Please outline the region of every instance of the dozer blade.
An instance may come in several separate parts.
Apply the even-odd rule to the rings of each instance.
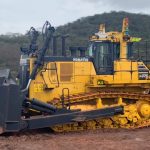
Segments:
[[[0,85],[0,134],[1,134],[5,132],[15,132],[20,130],[21,115],[22,103],[22,99],[20,97],[19,86],[14,84],[5,83]]]

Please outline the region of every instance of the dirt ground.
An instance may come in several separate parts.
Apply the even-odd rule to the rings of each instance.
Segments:
[[[75,133],[53,133],[49,130],[47,129],[35,131],[26,132],[17,134],[6,135],[0,136],[0,150],[150,150],[150,128],[145,128],[141,129],[130,130],[118,129],[104,129],[93,131],[87,131]]]

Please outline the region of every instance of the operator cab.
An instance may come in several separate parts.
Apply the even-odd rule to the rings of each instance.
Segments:
[[[93,58],[93,62],[97,73],[99,75],[110,75],[114,74],[114,61],[119,60],[119,61],[123,61],[132,60],[133,58],[133,43],[138,42],[142,39],[140,38],[132,37],[129,35],[129,31],[128,18],[125,18],[123,21],[122,31],[120,32],[113,31],[111,32],[106,32],[105,29],[105,24],[101,24],[99,28],[99,31],[92,36],[90,37],[90,41],[88,50],[89,56]]]
[[[115,60],[119,60],[120,56],[120,43],[118,42],[104,41],[100,41],[96,40],[98,41],[90,41],[88,49],[88,55],[93,58],[93,62],[98,75],[111,75],[115,72],[113,70],[114,68],[114,62]],[[133,55],[133,43],[131,42],[128,43],[127,54],[127,59],[132,59]]]

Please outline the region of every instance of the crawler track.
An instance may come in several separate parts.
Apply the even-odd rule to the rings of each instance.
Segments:
[[[120,115],[108,118],[98,119],[80,122],[56,126],[52,128],[54,131],[59,132],[82,131],[80,130],[93,130],[101,128],[126,128],[130,129],[141,128],[150,126],[150,112],[148,112],[149,114],[147,117],[147,113],[145,117],[145,108],[144,111],[144,115],[140,113],[143,113],[143,108],[142,108],[146,103],[146,107],[150,107],[150,95],[148,94],[120,92],[116,93],[117,92],[93,92],[95,93],[90,93],[74,95],[69,96],[69,100],[68,97],[64,97],[64,105],[68,106],[69,105],[74,105],[75,103],[84,102],[88,103],[88,101],[95,100],[99,98],[102,99],[117,99],[121,98],[121,103],[117,104],[113,104],[112,106],[116,105],[123,105],[124,107],[124,115]],[[55,104],[59,107],[62,105],[61,100],[55,98]],[[112,107],[110,106],[112,105],[105,105],[101,107]],[[150,111],[148,108],[146,111]],[[56,99],[57,101],[57,103],[56,104]]]

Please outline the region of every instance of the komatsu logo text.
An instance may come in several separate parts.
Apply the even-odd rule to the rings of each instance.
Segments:
[[[73,61],[80,62],[88,62],[90,60],[87,58],[73,58]]]

